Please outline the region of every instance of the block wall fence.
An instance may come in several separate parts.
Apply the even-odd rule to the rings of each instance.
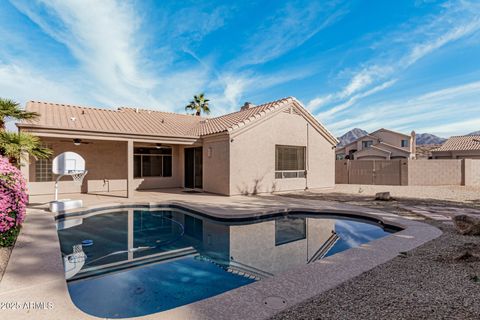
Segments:
[[[400,160],[337,160],[335,164],[335,180],[336,184],[356,184],[379,185],[404,185],[427,186],[452,185],[480,186],[480,160],[476,159],[453,159],[431,160],[411,160],[404,159]]]

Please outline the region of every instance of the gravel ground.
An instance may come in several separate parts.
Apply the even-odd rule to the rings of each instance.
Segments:
[[[273,319],[476,319],[480,319],[480,236],[463,236],[456,233],[453,226],[432,220],[425,221],[436,226],[444,232],[442,236],[420,247],[406,253],[312,299],[276,315]],[[326,193],[292,194],[283,196],[299,198],[310,198],[338,201],[380,209],[403,215],[414,215],[401,206],[415,204],[442,206],[473,207],[478,208],[478,202],[463,203],[448,201],[434,201],[422,199],[397,199],[397,201],[379,202],[372,201],[372,196],[340,194],[338,189],[334,192]]]
[[[340,185],[336,185],[333,189],[323,190],[314,190],[315,193],[327,194],[331,193],[348,194],[353,194],[369,196],[373,195],[377,192],[384,192],[389,191],[393,197],[404,198],[429,199],[458,202],[476,203],[480,205],[480,186],[387,186],[342,184]]]
[[[3,248],[5,247],[0,247],[0,282],[2,278],[5,270],[7,266],[8,260],[10,256],[11,250],[12,252],[13,247]]]

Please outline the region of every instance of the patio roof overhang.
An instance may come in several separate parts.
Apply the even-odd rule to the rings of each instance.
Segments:
[[[17,124],[20,131],[24,132],[28,132],[35,135],[35,136],[49,138],[72,138],[96,140],[119,141],[125,141],[134,140],[135,142],[158,143],[163,143],[187,145],[196,144],[200,138],[199,136],[168,136],[148,135],[144,135],[116,132],[92,131],[69,129],[68,130],[50,127],[38,126],[33,125]]]

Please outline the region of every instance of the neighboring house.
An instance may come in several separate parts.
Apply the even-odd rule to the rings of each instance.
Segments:
[[[28,102],[25,110],[41,114],[38,120],[18,123],[19,130],[31,133],[41,138],[42,143],[53,150],[53,156],[66,151],[78,152],[85,160],[88,173],[81,188],[65,178],[60,187],[60,192],[102,192],[126,190],[129,197],[133,196],[133,189],[179,188],[196,189],[219,194],[230,195],[329,187],[334,186],[334,147],[339,141],[295,99],[291,97],[257,106],[247,103],[238,112],[211,118],[131,108],[112,110],[39,102]],[[53,194],[55,177],[51,173],[51,160],[33,160],[22,169],[28,179],[30,194]]]
[[[432,151],[432,159],[480,159],[480,135],[474,135],[472,136],[454,136],[449,138],[443,145],[436,149]]]
[[[419,160],[423,160],[432,159],[432,151],[442,146],[440,145],[442,144],[438,144],[418,145],[417,143],[416,150],[416,159]]]
[[[356,160],[370,160],[411,159],[415,158],[416,149],[415,136],[415,132],[412,131],[411,135],[407,135],[382,128],[373,132],[361,137],[354,141],[346,145],[341,147],[336,150],[336,159],[339,160],[345,159]]]

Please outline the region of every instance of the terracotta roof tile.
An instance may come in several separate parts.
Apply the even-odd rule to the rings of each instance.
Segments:
[[[138,135],[146,135],[180,137],[197,137],[234,130],[243,126],[285,106],[290,105],[294,102],[299,103],[295,98],[288,97],[236,112],[212,118],[203,117],[135,108],[122,107],[117,109],[106,109],[32,101],[28,102],[26,109],[40,114],[39,118],[33,121],[23,121],[18,127],[39,127],[64,130],[74,130],[115,133],[122,133]],[[332,141],[336,141],[329,131],[317,122],[322,131]],[[314,117],[305,110],[306,114],[315,121]]]
[[[451,137],[440,147],[436,149],[432,150],[433,152],[438,151],[459,151],[476,150],[480,150],[480,135],[475,135],[473,136],[455,136]]]

